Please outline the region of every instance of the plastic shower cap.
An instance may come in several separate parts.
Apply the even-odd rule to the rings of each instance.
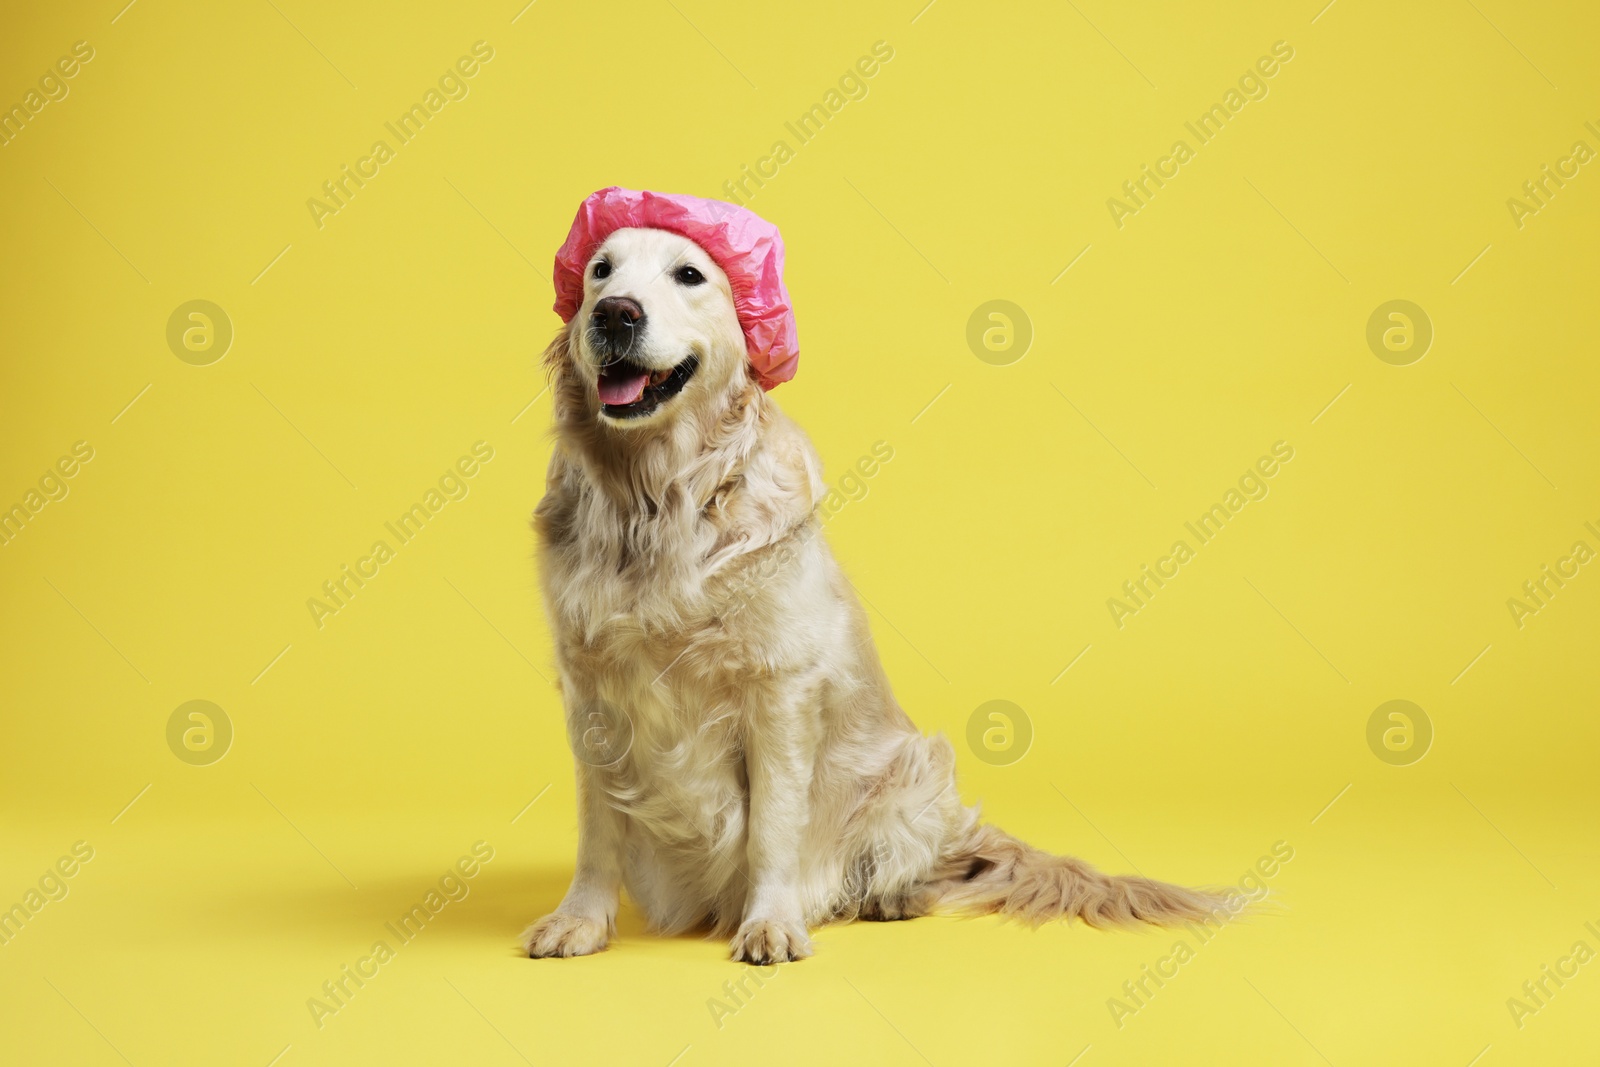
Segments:
[[[566,324],[582,304],[585,266],[595,250],[612,232],[626,227],[656,228],[674,232],[697,243],[723,269],[731,284],[737,316],[745,336],[748,358],[761,387],[768,391],[796,374],[799,354],[795,320],[783,278],[784,247],[778,228],[743,207],[712,199],[611,187],[592,193],[580,205],[568,236],[554,258],[555,311]]]

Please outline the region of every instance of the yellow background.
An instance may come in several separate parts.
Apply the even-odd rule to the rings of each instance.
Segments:
[[[77,840],[96,854],[0,953],[7,1062],[152,1063],[974,1063],[1549,1064],[1593,1061],[1600,964],[1590,963],[1519,1029],[1505,1003],[1600,924],[1600,865],[1594,851],[1600,567],[1590,564],[1519,630],[1505,602],[1600,522],[1594,296],[1600,176],[1592,162],[1519,230],[1505,202],[1600,123],[1594,10],[1576,3],[1106,4],[732,3],[352,5],[111,1],[11,10],[0,38],[0,102],[15,103],[79,39],[96,55],[0,155],[4,371],[0,405],[0,503],[9,508],[79,439],[96,455],[0,554],[4,665],[0,906],[10,906]],[[816,958],[784,969],[717,1026],[707,1003],[740,973],[719,942],[651,939],[625,908],[620,941],[595,959],[530,963],[512,939],[564,891],[576,839],[571,778],[527,526],[550,449],[538,354],[555,328],[548,265],[582,196],[608,183],[713,196],[784,138],[795,153],[750,205],[784,230],[804,358],[776,399],[809,430],[835,482],[880,440],[895,452],[827,531],[863,596],[898,696],[923,728],[957,738],[965,794],[1020,837],[1109,867],[1194,883],[1233,883],[1282,840],[1295,854],[1269,881],[1279,907],[1224,931],[1119,1028],[1106,1004],[1181,936],[936,920],[818,930]],[[1280,439],[1295,459],[1122,630],[1104,603]],[[480,439],[495,459],[336,616],[315,627],[305,604]],[[480,839],[496,852],[471,885],[319,1030],[305,1005]],[[305,205],[480,39],[495,58],[322,229]],[[1295,58],[1120,230],[1105,205],[1281,39]],[[1387,766],[1365,742],[1372,709],[1395,698],[1422,706],[1436,734],[1420,763]],[[1367,348],[1367,317],[1393,298],[1424,307],[1436,337],[1420,362],[1392,367]],[[190,767],[166,746],[168,716],[194,698],[223,707],[236,733],[221,762]],[[194,298],[225,308],[236,337],[220,362],[191,367],[166,346],[168,316]],[[992,698],[1024,708],[1035,737],[1021,761],[995,767],[965,746],[968,716]],[[1023,307],[1035,336],[1021,361],[993,367],[967,348],[967,318],[992,298]],[[785,130],[881,39],[895,57],[804,147]]]

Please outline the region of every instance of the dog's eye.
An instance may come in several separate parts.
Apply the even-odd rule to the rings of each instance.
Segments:
[[[602,260],[594,265],[592,273],[594,278],[601,279],[608,277],[611,271],[611,266],[608,261]]]
[[[704,283],[706,279],[697,269],[691,266],[684,266],[677,269],[673,276],[679,284],[690,287],[697,286]]]

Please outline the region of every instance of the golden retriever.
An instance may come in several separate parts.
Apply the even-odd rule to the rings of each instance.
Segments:
[[[1001,913],[1032,923],[1073,915],[1090,924],[1169,923],[1211,915],[1227,898],[1137,877],[1111,877],[1078,860],[1041,852],[982,822],[956,791],[954,750],[944,736],[924,737],[896,701],[879,661],[863,610],[823,539],[814,512],[825,491],[820,463],[807,438],[753,380],[728,278],[701,246],[666,229],[626,228],[613,232],[588,259],[580,308],[547,349],[556,437],[544,496],[535,513],[543,585],[576,767],[579,840],[575,877],[559,907],[527,928],[520,943],[536,959],[599,952],[613,935],[622,886],[658,931],[708,930],[731,938],[732,958],[762,965],[811,955],[810,929],[832,921],[907,919],[932,912]]]

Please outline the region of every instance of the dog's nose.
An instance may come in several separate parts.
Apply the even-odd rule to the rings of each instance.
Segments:
[[[628,297],[608,296],[596,302],[592,315],[592,324],[605,338],[609,347],[614,350],[626,351],[631,348],[636,334],[643,328],[645,317],[644,310],[636,301]]]

